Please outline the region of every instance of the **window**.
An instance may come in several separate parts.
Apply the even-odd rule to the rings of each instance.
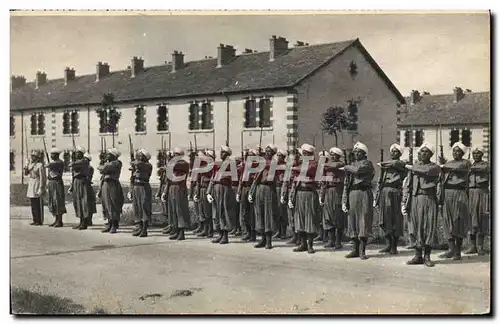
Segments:
[[[12,150],[10,153],[10,171],[15,171],[15,154]]]
[[[349,101],[349,105],[347,111],[348,111],[348,115],[349,125],[346,130],[353,131],[357,131],[358,127],[358,105],[357,103],[353,101]]]
[[[98,116],[99,114],[99,132],[102,133],[106,133],[107,131],[107,110],[106,110],[102,109],[104,110],[99,111]]]
[[[10,136],[14,136],[15,134],[15,120],[14,116],[10,116]]]
[[[31,135],[45,135],[45,118],[44,113],[32,113],[31,116],[30,121]]]
[[[245,128],[253,128],[257,127],[256,118],[257,114],[256,113],[256,101],[254,100],[247,100],[245,103]]]
[[[157,120],[158,122],[157,127],[157,131],[167,131],[168,129],[168,111],[166,106],[162,105],[163,106],[159,106],[157,110]]]
[[[456,129],[452,129],[450,133],[450,147],[452,147],[454,143],[459,142],[460,140],[460,131]]]
[[[192,103],[189,108],[189,130],[198,130],[200,127],[200,108],[198,104],[196,103]]]
[[[157,159],[157,168],[159,168],[165,165],[166,157],[166,150],[158,150]]]
[[[146,112],[144,106],[140,106],[136,108],[135,113],[135,131],[138,132],[145,132],[146,130]]]
[[[71,133],[74,134],[78,134],[79,132],[79,115],[78,111],[72,111],[71,114]]]
[[[271,109],[272,105],[271,100],[266,98],[259,101],[259,126],[262,127],[271,127],[272,125],[271,118],[271,114],[272,110]]]
[[[471,131],[468,129],[463,129],[462,132],[462,142],[465,146],[470,147],[471,145]]]
[[[70,171],[70,167],[69,166],[71,162],[71,158],[72,152],[68,150],[65,150],[63,153],[64,171],[64,172],[68,172]]]
[[[70,134],[71,130],[70,123],[70,113],[66,111],[63,114],[63,134]]]
[[[419,147],[423,144],[424,140],[424,132],[421,130],[416,130],[415,133],[415,147]]]
[[[121,113],[115,107],[107,108],[97,108],[96,112],[99,119],[99,131],[101,134],[110,133],[118,133],[118,125],[121,118]]]
[[[201,129],[212,129],[213,127],[212,114],[212,107],[210,103],[203,103],[201,107]]]
[[[78,134],[79,132],[79,116],[78,111],[74,110],[76,111],[65,111],[63,114],[63,134]]]
[[[408,130],[404,132],[404,147],[410,147],[412,146],[411,139],[411,132]]]
[[[36,113],[32,113],[31,115],[30,122],[30,129],[31,135],[37,135],[37,117]]]
[[[38,135],[45,135],[45,118],[44,113],[39,113],[38,116]]]

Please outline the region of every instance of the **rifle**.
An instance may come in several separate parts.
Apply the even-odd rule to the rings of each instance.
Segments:
[[[102,145],[101,150],[102,148],[101,155],[101,160],[100,162],[102,167],[106,162],[106,142],[105,138],[101,137],[101,143]],[[105,175],[103,174],[101,174],[100,182],[98,191],[96,196],[100,198],[101,196],[101,191],[104,181]]]
[[[46,137],[43,137],[43,141],[45,154],[47,159],[47,164],[50,162],[49,157],[49,153],[48,155],[47,148],[45,138]]]
[[[134,165],[135,157],[132,140],[131,141],[131,136],[130,134],[128,135],[129,141],[129,147],[130,161],[131,165],[129,169],[131,171],[130,182],[131,186],[133,186],[134,180],[135,167]]]
[[[259,155],[261,154],[262,146],[262,139],[263,133],[263,129],[261,126],[260,131],[259,146]]]
[[[197,141],[196,134],[194,134],[194,147],[195,153],[198,153],[197,146]]]
[[[25,167],[24,174],[27,175],[29,174],[28,170],[30,162],[30,158],[28,144],[27,136],[26,132],[26,128],[24,128],[24,132],[25,146],[25,155],[26,163]]]
[[[324,137],[324,133],[322,130],[321,134],[322,148],[322,150],[325,150]]]
[[[313,144],[311,145],[315,146],[315,141],[316,135],[313,135]]]
[[[74,135],[75,134],[71,133],[73,149],[72,156],[72,162],[74,163],[76,160],[76,145]],[[72,176],[71,183],[69,188],[68,191],[71,192],[72,192],[73,188],[74,176],[73,167],[71,168]]]
[[[377,205],[378,205],[380,198],[380,194],[384,184],[385,172],[381,165],[380,170],[380,172],[378,182],[377,190],[376,190],[374,199]],[[383,147],[383,126],[381,125],[380,145],[380,163],[384,162],[383,161],[384,150]]]

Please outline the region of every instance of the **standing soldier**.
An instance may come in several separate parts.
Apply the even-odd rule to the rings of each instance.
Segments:
[[[198,173],[195,181],[196,185],[194,189],[194,195],[193,200],[199,204],[200,219],[201,219],[203,226],[203,231],[196,236],[201,237],[206,237],[210,238],[213,237],[213,228],[212,207],[211,203],[207,199],[207,189],[211,179],[213,175],[213,171],[211,168],[209,171],[202,173]],[[198,156],[212,159],[210,160],[202,160],[200,163],[200,167],[204,168],[208,166],[210,161],[212,164],[215,160],[215,152],[211,150],[207,150],[204,152],[199,152]]]
[[[234,229],[228,234],[236,236],[241,236],[242,234],[242,225],[240,222],[240,217],[239,213],[240,209],[240,202],[237,200],[235,200],[235,207],[234,211],[235,213],[234,217],[235,223]],[[237,172],[241,170],[241,166],[244,166],[245,162],[241,157],[235,157]],[[238,192],[239,182],[240,177],[238,173],[238,178],[237,179],[233,179],[232,183],[232,187],[235,194]]]
[[[341,243],[347,221],[346,215],[342,210],[342,198],[345,174],[345,173],[339,169],[346,165],[340,160],[343,155],[343,151],[336,147],[330,149],[329,153],[331,157],[325,167],[323,175],[331,177],[331,181],[323,181],[321,185],[320,194],[320,205],[323,206],[323,228],[328,234],[328,242],[325,247],[330,248],[341,249],[342,247]]]
[[[400,160],[402,153],[402,149],[397,143],[390,146],[391,160],[376,164],[381,168],[379,181],[373,204],[374,207],[380,207],[378,225],[384,231],[387,244],[386,248],[379,251],[382,253],[397,254],[397,242],[399,237],[403,236],[403,231],[404,223],[400,208],[402,201],[402,184],[407,172],[404,162]]]
[[[457,260],[461,260],[461,253],[463,238],[465,235],[465,223],[469,216],[468,191],[469,173],[471,164],[469,160],[462,159],[466,148],[461,142],[456,142],[452,147],[452,152],[454,160],[446,163],[441,166],[442,176],[442,181],[440,187],[439,203],[442,209],[444,220],[444,226],[445,234],[448,238],[449,251],[441,255],[441,257]]]
[[[112,234],[116,233],[118,228],[124,202],[124,196],[122,187],[119,180],[122,166],[122,162],[118,159],[121,153],[115,148],[109,148],[107,154],[107,162],[98,168],[100,172],[104,177],[101,192],[102,205],[108,215],[108,223],[106,227],[102,232],[108,232]]]
[[[352,251],[345,256],[347,258],[359,257],[363,260],[367,259],[366,252],[368,237],[372,235],[373,215],[373,201],[372,182],[374,175],[374,168],[372,162],[367,159],[368,150],[367,146],[362,143],[358,142],[353,147],[355,161],[351,164],[339,169],[345,171],[348,175],[344,190],[342,202],[342,208],[344,212],[348,213],[348,235],[354,243]]]
[[[318,231],[320,222],[318,190],[316,181],[317,161],[313,159],[309,160],[305,159],[302,163],[308,163],[305,176],[300,174],[294,180],[295,191],[292,189],[289,202],[289,208],[294,209],[295,207],[294,215],[295,229],[298,234],[300,242],[299,246],[292,251],[297,252],[307,251],[309,253],[315,253],[313,246],[313,241]],[[315,147],[308,144],[301,145],[302,156],[314,157]],[[300,166],[294,168],[296,172],[302,173]]]
[[[152,166],[149,162],[151,155],[146,149],[139,149],[136,153],[135,159],[131,163],[131,168],[133,169],[132,182],[132,189],[128,194],[128,199],[132,200],[135,220],[139,225],[137,229],[133,232],[132,236],[147,237],[148,235],[147,228],[151,224],[152,212],[152,190],[149,182],[152,172]]]
[[[207,189],[207,200],[214,205],[213,206],[214,227],[218,230],[220,235],[211,242],[213,243],[228,244],[228,234],[234,227],[235,222],[234,218],[236,214],[235,210],[236,204],[236,200],[235,193],[232,187],[232,179],[231,175],[222,175],[230,170],[231,166],[229,158],[232,152],[228,146],[221,146],[220,156],[222,161],[214,165],[214,175]]]
[[[276,152],[276,148],[272,145],[268,145],[265,150],[265,154],[266,164],[263,170],[256,175],[248,194],[248,200],[250,203],[254,203],[254,210],[256,221],[255,229],[262,235],[261,241],[254,246],[256,248],[261,248],[272,249],[272,232],[276,229],[278,222],[277,212],[276,208],[278,203],[277,188],[276,190],[277,176],[276,174],[269,174],[273,157]]]
[[[64,171],[64,162],[59,158],[61,151],[56,148],[52,148],[50,154],[51,161],[45,166],[48,170],[48,181],[47,185],[48,193],[48,204],[49,210],[55,218],[55,222],[48,226],[55,227],[62,227],[63,225],[62,216],[67,212],[65,204],[65,197],[64,186],[62,178],[62,175]]]
[[[91,226],[93,225],[92,220],[93,214],[97,213],[96,204],[96,195],[92,186],[93,185],[92,181],[94,173],[94,169],[90,164],[91,160],[92,160],[91,156],[87,151],[84,155],[84,159],[86,159],[87,160],[89,164],[88,169],[87,186],[88,190],[89,216],[85,219],[86,223],[87,226]]]
[[[489,234],[490,228],[490,212],[489,167],[488,162],[482,160],[483,154],[483,149],[479,147],[474,149],[472,153],[474,161],[470,169],[469,182],[469,209],[468,228],[471,246],[464,254],[473,254],[484,255],[484,237]],[[477,247],[476,244],[476,235],[477,237]]]
[[[70,191],[73,197],[73,204],[76,216],[80,219],[80,224],[72,228],[75,229],[83,230],[87,229],[87,223],[86,219],[91,215],[90,204],[90,200],[88,187],[89,165],[89,161],[83,157],[86,151],[83,147],[77,147],[75,151],[75,161],[70,164],[72,171],[73,182]]]
[[[323,220],[323,209],[321,205],[317,205],[319,206],[319,211],[318,211],[321,220],[319,226],[319,231],[318,235],[314,238],[314,241],[317,242],[324,241],[326,244],[325,238],[327,238],[327,232],[324,230],[323,225],[322,218]],[[330,157],[329,153],[325,150],[321,150],[318,154],[318,158],[322,158],[326,160],[327,161]],[[317,183],[318,189],[318,195],[320,195],[321,187],[321,181]],[[324,168],[323,171],[324,173]]]
[[[175,148],[173,153],[173,158],[176,161],[170,161],[167,170],[167,183],[162,194],[162,200],[167,202],[167,208],[169,215],[169,222],[173,228],[169,237],[172,240],[185,240],[185,229],[189,229],[191,224],[190,220],[189,205],[187,187],[187,177],[189,173],[189,163],[183,159],[184,151],[179,148]]]
[[[194,218],[197,225],[196,229],[193,230],[193,234],[197,234],[202,233],[204,229],[203,222],[201,219],[199,201],[197,202],[193,200],[196,183],[195,179],[192,178],[193,167],[196,156],[198,156],[198,152],[191,148],[188,155],[189,161],[189,169],[190,171],[188,175],[189,181],[189,186],[188,201],[193,201],[194,209]]]
[[[31,153],[31,159],[26,162],[26,166],[24,170],[25,175],[29,177],[27,192],[27,197],[30,198],[33,222],[29,225],[34,225],[39,226],[43,225],[44,218],[43,211],[43,202],[42,198],[46,191],[46,175],[43,163],[43,153],[39,150],[33,150]]]
[[[172,227],[168,217],[168,207],[166,201],[161,200],[162,193],[166,184],[167,179],[166,174],[167,174],[166,169],[166,164],[170,160],[171,156],[171,152],[169,151],[161,150],[159,156],[159,160],[157,165],[158,167],[158,173],[160,184],[155,198],[159,199],[161,204],[162,209],[162,213],[166,219],[167,225],[162,229],[162,233],[167,235],[171,233]]]
[[[440,171],[439,166],[429,160],[434,153],[434,148],[431,144],[425,143],[419,148],[419,160],[413,165],[405,165],[410,172],[403,189],[402,210],[403,215],[409,215],[410,223],[408,229],[411,236],[415,241],[415,257],[406,263],[410,265],[423,264],[429,267],[435,266],[430,258],[431,248],[436,232],[438,210],[437,201],[437,188]],[[424,257],[422,257],[422,251],[424,251]]]
[[[295,228],[294,210],[288,202],[293,199],[294,192],[293,187],[295,183],[294,181],[296,176],[297,178],[301,171],[295,169],[300,165],[300,155],[299,150],[294,149],[288,157],[293,161],[292,168],[291,172],[285,172],[284,180],[281,191],[280,203],[287,205],[287,210],[288,222],[290,225],[292,233],[292,238],[285,244],[300,245],[300,241],[299,236]]]
[[[277,233],[273,237],[273,239],[279,239],[277,238],[285,239],[287,238],[288,216],[287,206],[281,202],[282,191],[284,182],[285,170],[278,169],[276,170],[277,178],[276,189],[278,198],[276,202],[277,204],[276,208],[278,215],[278,229]],[[276,153],[277,159],[277,165],[282,167],[287,164],[286,160],[287,154],[286,150],[280,149]]]
[[[240,207],[239,212],[240,224],[244,227],[246,234],[242,239],[242,241],[249,242],[256,242],[255,216],[254,207],[248,200],[248,194],[249,192],[255,177],[255,174],[253,173],[245,175],[246,167],[246,161],[240,164],[238,169],[239,179],[240,179],[238,189],[237,188],[236,200],[239,204]],[[257,150],[252,149],[247,153],[247,157],[257,156],[258,153]],[[254,161],[251,166],[253,168],[257,167],[258,163],[257,161]]]

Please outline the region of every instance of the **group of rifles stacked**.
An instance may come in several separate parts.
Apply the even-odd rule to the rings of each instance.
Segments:
[[[192,229],[189,200],[193,201],[198,227],[193,233],[200,237],[213,238],[212,243],[228,244],[230,234],[246,242],[256,242],[255,248],[272,249],[272,239],[288,239],[287,232],[291,228],[292,237],[287,243],[296,247],[292,251],[314,253],[313,241],[323,241],[327,249],[340,250],[344,234],[352,240],[352,250],[344,257],[366,259],[367,239],[373,235],[373,221],[384,231],[387,244],[382,253],[397,254],[398,241],[406,228],[410,241],[409,248],[415,249],[415,255],[407,264],[423,264],[432,267],[431,248],[437,235],[438,219],[442,217],[449,250],[441,256],[460,261],[463,240],[468,232],[471,244],[466,254],[484,254],[484,237],[490,233],[489,166],[483,159],[483,148],[468,149],[461,143],[455,143],[452,148],[453,161],[444,161],[442,144],[438,164],[430,161],[436,150],[429,142],[417,148],[418,158],[414,161],[412,148],[408,161],[400,160],[404,150],[397,144],[390,145],[390,159],[377,163],[381,173],[374,191],[375,166],[367,159],[368,147],[358,141],[349,155],[346,150],[335,147],[317,152],[313,145],[305,144],[288,152],[271,144],[261,148],[243,150],[241,157],[231,158],[232,151],[227,145],[221,146],[217,161],[215,150],[191,150],[186,154],[180,147],[170,151],[162,148],[159,160],[160,187],[155,197],[161,201],[168,225],[161,230],[172,240],[186,240],[185,231]],[[122,167],[119,151],[114,147],[101,152],[99,170],[101,177],[97,196],[92,187],[93,168],[90,164],[91,158],[82,147],[75,147],[75,160],[71,163],[72,175],[71,192],[76,215],[80,218],[80,224],[73,228],[83,230],[90,226],[97,198],[101,199],[104,216],[108,221],[103,232],[116,233],[118,228],[124,202],[124,193],[119,180]],[[60,149],[51,149],[50,163],[44,164],[42,151],[34,151],[24,173],[29,176],[28,197],[32,200],[33,225],[43,224],[43,209],[40,197],[45,193],[45,169],[48,170],[48,206],[55,219],[53,227],[63,227],[62,214],[66,213],[63,181],[64,162],[59,159]],[[132,200],[136,226],[133,236],[146,237],[152,220],[153,193],[149,182],[152,175],[151,154],[144,149],[134,151],[130,142],[130,190],[126,195]],[[266,159],[265,166],[258,172],[252,173],[247,171],[257,166],[256,156]],[[230,167],[236,167],[237,180],[228,172]],[[472,153],[473,163],[463,157],[467,152]],[[317,172],[329,178],[318,181]],[[291,168],[275,168],[287,164]],[[197,157],[206,159],[193,163]],[[207,168],[208,161],[215,161]],[[374,221],[374,214],[380,215]]]

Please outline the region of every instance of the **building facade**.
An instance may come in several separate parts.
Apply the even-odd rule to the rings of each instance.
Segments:
[[[456,87],[451,94],[435,95],[421,94],[414,90],[406,100],[407,104],[401,108],[398,120],[398,124],[400,145],[405,147],[403,158],[407,159],[410,147],[414,147],[414,159],[417,159],[416,150],[424,141],[429,142],[436,147],[436,153],[431,160],[436,162],[440,152],[440,145],[442,145],[445,159],[452,160],[452,152],[451,148],[455,142],[462,142],[467,148],[482,147],[485,151],[484,158],[489,159],[491,137],[490,134],[491,124],[490,105],[491,101],[489,92],[480,92],[476,93]],[[469,157],[468,151],[465,158]]]
[[[321,126],[324,112],[331,106],[342,106],[354,122],[352,130],[342,132],[338,146],[350,148],[357,140],[366,143],[370,149],[369,158],[375,161],[380,159],[380,143],[387,149],[397,135],[397,117],[404,98],[358,40],[326,44],[310,45],[300,42],[291,47],[285,38],[273,36],[269,41],[269,51],[258,52],[247,49],[237,56],[232,46],[220,44],[217,57],[184,63],[184,53],[174,50],[171,61],[161,66],[145,67],[143,58],[132,57],[130,66],[124,70],[111,72],[108,63],[97,62],[95,74],[78,76],[73,69],[66,68],[62,79],[49,80],[43,72],[37,72],[35,82],[26,83],[25,77],[13,76],[11,80],[11,182],[23,182],[22,170],[27,149],[43,149],[44,138],[48,149],[55,146],[64,150],[62,156],[68,163],[73,144],[84,146],[94,157],[92,164],[97,165],[104,138],[108,149],[114,145],[122,152],[122,160],[127,163],[130,134],[134,148],[143,147],[152,153],[152,163],[156,169],[157,153],[163,144],[166,148],[180,147],[186,149],[196,144],[197,148],[217,148],[226,143],[233,149],[233,155],[239,155],[242,147],[258,147],[262,133],[262,144],[275,143],[278,147],[290,149],[305,142],[313,143],[320,149],[335,146],[333,136],[322,135]],[[111,133],[105,122],[109,116],[101,110],[103,96],[109,93],[114,95],[114,106],[121,115],[115,131]],[[129,177],[125,168],[121,178],[126,182]],[[159,181],[153,176],[152,183]]]

